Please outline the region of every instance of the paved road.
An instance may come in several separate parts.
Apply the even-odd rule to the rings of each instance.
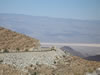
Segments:
[[[41,45],[48,45],[52,46],[50,45],[59,46],[81,46],[94,47],[100,47],[100,44],[91,44],[79,43],[41,43]]]

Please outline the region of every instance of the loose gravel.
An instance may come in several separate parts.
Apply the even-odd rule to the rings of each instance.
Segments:
[[[0,56],[0,60],[3,60],[2,64],[8,64],[16,66],[16,67],[21,69],[25,68],[25,67],[30,65],[33,64],[33,65],[40,64],[53,65],[55,61],[57,61],[62,58],[62,57],[65,53],[59,49],[55,50],[57,51],[53,51],[39,52],[27,52],[13,53],[1,53]]]

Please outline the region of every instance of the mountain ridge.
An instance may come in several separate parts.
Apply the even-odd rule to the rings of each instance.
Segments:
[[[94,55],[96,56],[91,56],[85,57],[85,59],[93,61],[100,61],[100,55]]]
[[[76,51],[72,48],[68,46],[64,46],[59,49],[63,50],[66,54],[68,51],[71,55],[81,57],[81,58],[85,57],[83,54],[77,51]]]
[[[97,32],[100,32],[99,27],[100,29],[100,21],[91,21],[93,20],[89,21],[83,20],[67,19],[58,18],[42,17],[42,16],[40,17],[28,15],[16,14],[6,14],[2,15],[1,13],[0,18],[0,26],[5,27],[9,29],[11,29],[15,31],[29,36],[34,37],[38,39],[42,42],[65,42],[72,43],[70,42],[85,43],[100,43],[100,41],[96,41],[99,40],[100,40],[99,37],[100,39],[100,34]]]

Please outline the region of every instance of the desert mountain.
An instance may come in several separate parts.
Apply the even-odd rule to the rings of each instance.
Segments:
[[[94,56],[90,56],[85,58],[85,59],[95,61],[100,61],[100,55],[96,55]]]
[[[81,53],[68,46],[63,46],[65,47],[61,47],[61,51],[62,49],[65,53],[69,52],[71,55],[76,56],[83,57],[81,58],[86,57]]]
[[[0,27],[0,49],[2,50],[3,49],[14,50],[18,49],[16,50],[20,50],[23,49],[21,50],[25,49],[36,48],[39,46],[39,40],[35,39],[36,38],[31,38],[25,35],[18,33],[15,32],[8,29],[6,29],[2,27]]]

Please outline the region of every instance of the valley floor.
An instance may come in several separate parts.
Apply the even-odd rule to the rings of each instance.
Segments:
[[[94,47],[100,47],[100,44],[89,44],[85,43],[87,44],[83,43],[41,43],[41,45],[49,45],[62,46],[81,46]]]

